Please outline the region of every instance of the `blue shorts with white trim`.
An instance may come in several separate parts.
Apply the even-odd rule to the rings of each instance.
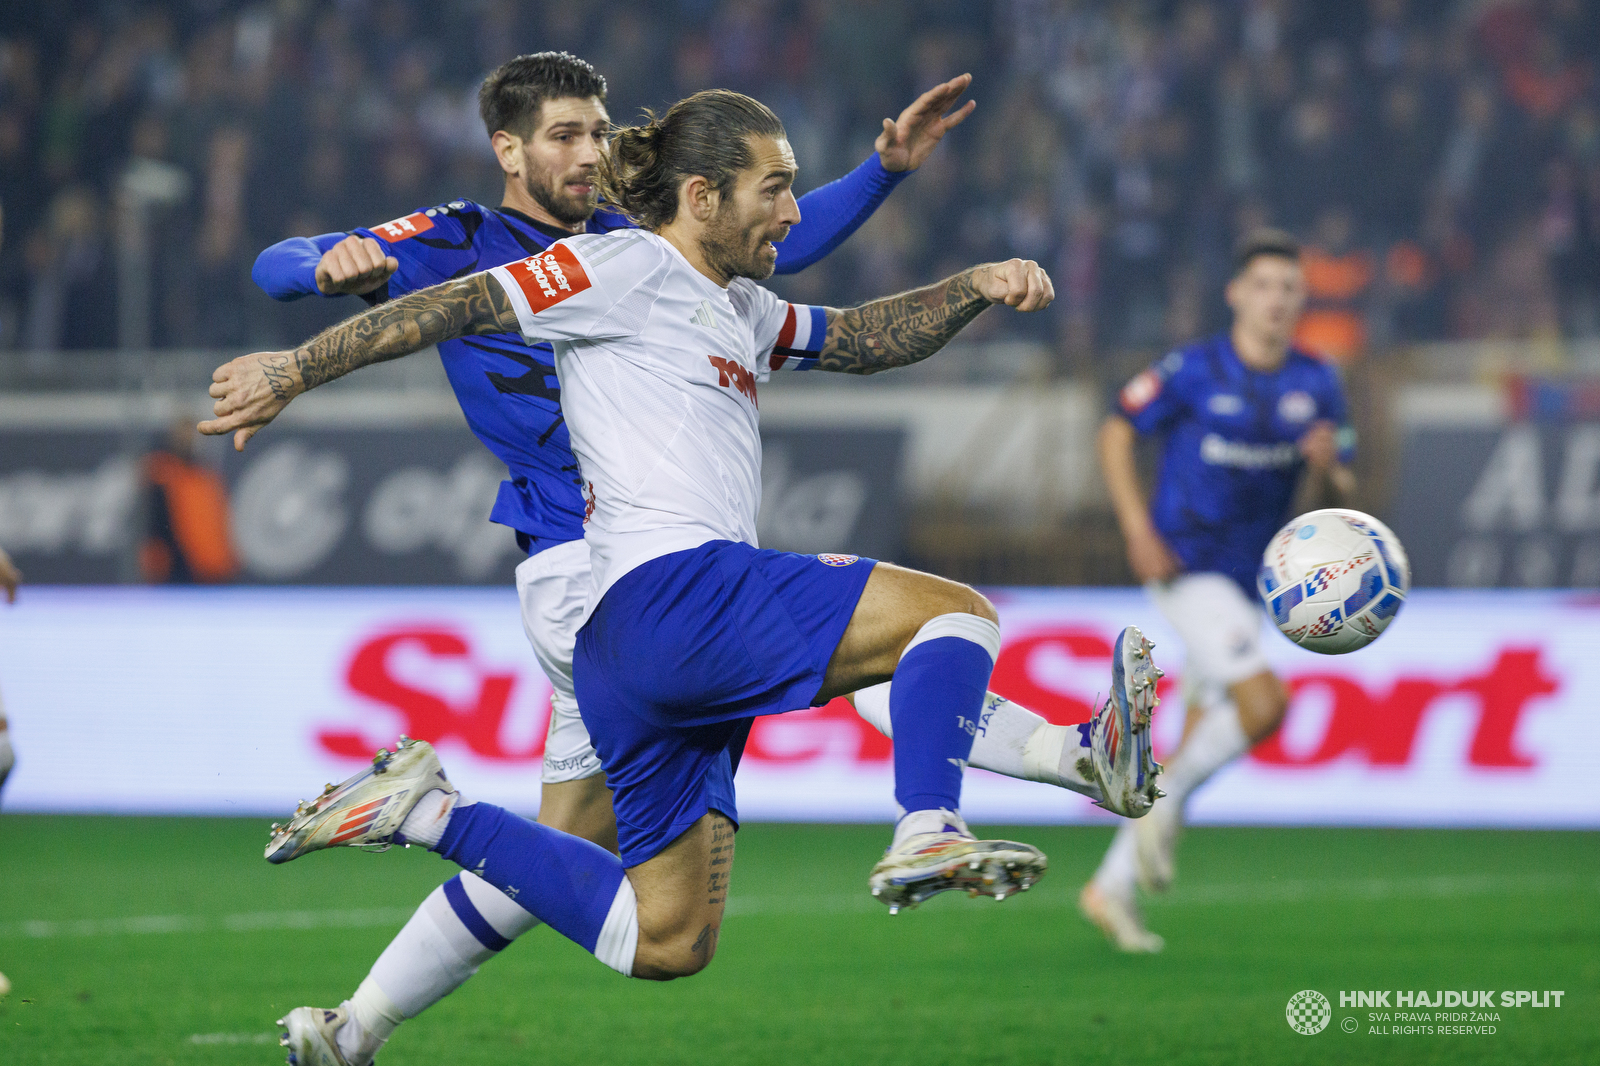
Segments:
[[[752,717],[808,707],[820,691],[830,659],[849,623],[875,561],[846,555],[807,555],[758,549],[732,541],[716,541],[645,562],[612,585],[577,636],[573,670],[578,705],[612,789],[622,861],[637,866],[661,851],[710,809],[737,820],[732,771]]]

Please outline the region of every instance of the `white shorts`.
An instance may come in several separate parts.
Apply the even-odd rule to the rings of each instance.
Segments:
[[[590,556],[587,544],[581,539],[540,551],[517,566],[515,574],[525,632],[539,663],[553,687],[552,712],[546,740],[542,777],[544,783],[558,783],[589,778],[602,772],[600,762],[578,710],[574,691],[573,660],[576,635],[581,623],[591,583]]]
[[[1183,687],[1186,704],[1208,708],[1226,698],[1228,686],[1271,669],[1260,647],[1265,612],[1258,602],[1248,597],[1232,579],[1217,573],[1183,574],[1169,582],[1152,582],[1145,587],[1159,610],[1177,631],[1185,647]]]

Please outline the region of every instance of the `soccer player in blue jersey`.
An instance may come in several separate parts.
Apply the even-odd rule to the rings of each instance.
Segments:
[[[1128,382],[1100,431],[1097,450],[1134,572],[1185,644],[1184,689],[1187,715],[1183,740],[1163,769],[1162,786],[1168,797],[1140,821],[1124,823],[1097,872],[1080,894],[1080,908],[1119,948],[1133,952],[1159,952],[1164,941],[1145,928],[1135,900],[1135,885],[1161,892],[1173,883],[1175,849],[1187,797],[1217,771],[1277,730],[1288,705],[1287,689],[1270,668],[1260,646],[1263,617],[1254,582],[1268,541],[1289,517],[1297,494],[1345,505],[1355,488],[1349,464],[1354,443],[1339,378],[1332,367],[1289,343],[1307,295],[1297,242],[1282,231],[1264,230],[1245,236],[1235,253],[1235,271],[1225,293],[1234,317],[1230,331],[1173,351]],[[1140,487],[1135,461],[1136,438],[1151,435],[1163,438],[1161,465],[1149,505]]]
[[[354,293],[376,303],[466,272],[522,258],[573,232],[605,233],[632,223],[595,203],[594,172],[607,130],[603,81],[581,60],[549,53],[516,59],[490,76],[481,93],[484,117],[506,177],[505,200],[498,212],[461,200],[352,234],[286,241],[264,252],[255,269],[257,283],[278,298]],[[589,555],[581,539],[584,505],[560,407],[551,347],[507,332],[442,341],[438,349],[471,428],[512,469],[491,517],[515,530],[531,556],[516,571],[527,634],[556,691],[544,767],[540,822],[615,849],[617,837],[609,790],[572,692],[572,653],[589,579]],[[483,962],[537,922],[524,910],[468,872],[441,886],[397,937],[348,1006],[359,1024],[338,1027],[337,1039],[353,1063],[364,1062],[401,1017],[412,1017],[463,982]],[[906,172],[919,166],[946,131],[970,114],[971,103],[943,117],[971,81],[964,75],[932,90],[884,127],[875,156],[845,178],[801,198],[806,217],[778,247],[777,270],[798,270],[843,240]],[[1109,797],[1101,778],[1082,769],[1090,740],[1085,729],[1053,726],[1024,708],[988,693],[977,726],[971,765],[1079,791],[1122,813],[1143,813],[1149,792]],[[864,718],[887,734],[892,732],[888,684],[857,692],[852,699]],[[271,368],[254,364],[257,385]],[[253,425],[235,440],[241,447]]]

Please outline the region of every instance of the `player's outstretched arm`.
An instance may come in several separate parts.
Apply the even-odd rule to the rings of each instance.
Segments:
[[[947,114],[971,84],[971,74],[963,74],[924,93],[895,119],[885,118],[872,155],[853,171],[799,198],[801,221],[791,229],[786,240],[778,243],[777,274],[793,274],[819,261],[848,239],[879,207],[902,179],[926,161],[946,133],[964,121],[976,106],[973,100]]]
[[[420,290],[343,321],[294,351],[255,353],[235,359],[215,370],[209,392],[214,400],[214,419],[199,423],[198,431],[208,435],[234,434],[234,447],[240,451],[254,433],[278,415],[296,395],[367,365],[401,357],[443,341],[468,335],[519,330],[515,311],[501,284],[485,272]]]
[[[827,335],[818,359],[818,369],[863,375],[909,365],[930,357],[989,306],[1002,303],[1025,312],[1041,310],[1053,301],[1053,287],[1046,272],[1034,262],[1016,259],[977,266],[939,283],[848,309],[826,309]]]

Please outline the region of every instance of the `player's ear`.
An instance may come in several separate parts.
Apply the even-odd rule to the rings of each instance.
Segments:
[[[491,136],[491,143],[502,170],[511,176],[520,176],[523,163],[523,143],[521,138],[504,130],[498,130]]]
[[[694,175],[686,179],[680,190],[680,211],[687,211],[691,217],[701,222],[705,222],[712,218],[716,213],[720,198],[716,190],[704,176]]]

